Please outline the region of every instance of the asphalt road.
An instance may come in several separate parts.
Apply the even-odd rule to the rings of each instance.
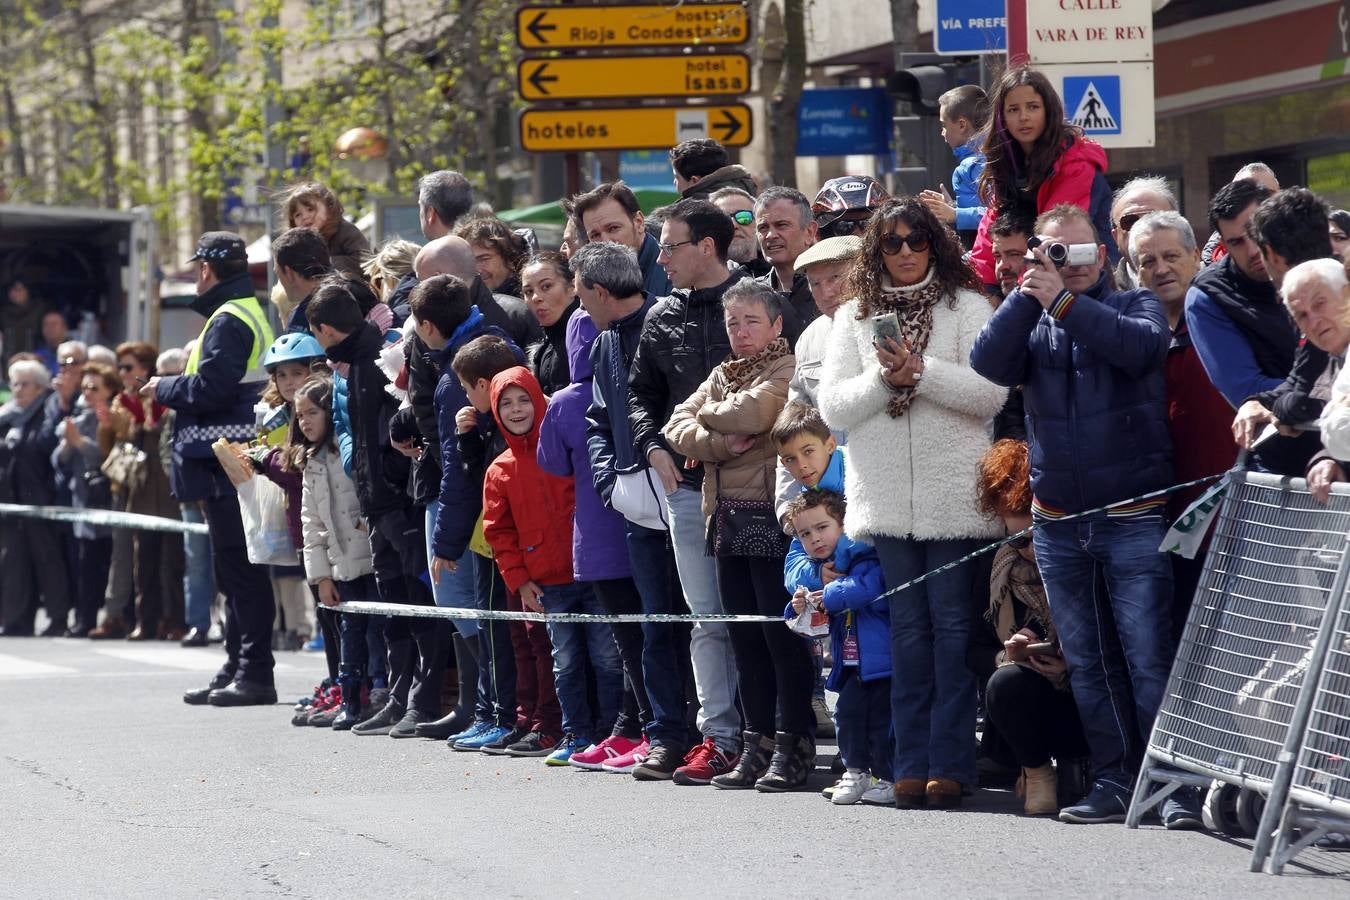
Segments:
[[[815,791],[786,795],[732,793],[545,766],[539,761],[454,753],[438,742],[367,737],[289,725],[290,703],[322,676],[322,658],[311,654],[280,654],[277,676],[283,702],[274,707],[231,710],[183,705],[180,692],[207,681],[222,651],[162,645],[0,638],[0,897],[484,896],[534,898],[563,895],[636,896],[1019,896],[1350,897],[1350,854],[1307,853],[1280,878],[1248,873],[1248,844],[1199,833],[1168,833],[1159,827],[1073,826],[1017,816],[1018,802],[1006,792],[981,791],[960,810],[937,812],[832,806]],[[823,767],[812,782],[817,789],[831,779]]]

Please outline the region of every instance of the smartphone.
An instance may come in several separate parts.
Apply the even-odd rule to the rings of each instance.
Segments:
[[[888,337],[895,341],[897,346],[904,347],[904,342],[900,331],[897,314],[893,313],[885,313],[872,318],[874,342],[878,347],[885,347],[885,341]]]
[[[1049,642],[1038,642],[1027,645],[1026,652],[1030,655],[1048,655],[1057,656],[1061,654],[1056,644]]]

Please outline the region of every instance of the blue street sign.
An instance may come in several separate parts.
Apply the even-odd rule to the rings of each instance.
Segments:
[[[1065,106],[1072,123],[1083,129],[1085,136],[1122,134],[1121,82],[1120,75],[1102,74],[1085,76],[1066,76],[1063,81]]]
[[[637,150],[635,151],[621,151],[619,155],[619,169],[620,177],[630,188],[655,188],[673,191],[673,171],[666,151]]]
[[[937,0],[933,40],[936,53],[950,55],[1005,53],[1007,46],[1007,28],[1005,0]]]
[[[890,152],[892,113],[890,99],[883,88],[830,88],[803,90],[799,104],[796,155],[807,156],[884,155]]]

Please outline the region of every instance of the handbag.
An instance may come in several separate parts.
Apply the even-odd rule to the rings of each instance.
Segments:
[[[136,492],[145,484],[148,474],[148,459],[146,453],[130,441],[122,441],[115,445],[101,465],[100,470],[118,491],[128,495]]]
[[[723,498],[720,491],[720,469],[715,469],[716,489],[717,498],[713,515],[710,520],[708,540],[710,555],[718,557],[740,557],[785,558],[788,547],[788,539],[777,519],[773,500],[744,500]],[[771,499],[774,495],[772,489],[766,485],[767,494]]]

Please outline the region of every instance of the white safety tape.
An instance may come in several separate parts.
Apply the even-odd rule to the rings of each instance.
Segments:
[[[785,623],[785,618],[771,616],[716,614],[708,615],[686,614],[626,614],[540,613],[528,611],[495,610],[426,606],[364,601],[350,601],[339,604],[337,611],[363,614],[450,619],[500,620],[534,622],[599,623],[669,623],[692,622],[759,623]]]
[[[78,509],[69,507],[39,506],[0,503],[0,517],[9,516],[72,523],[85,523],[93,526],[205,535],[210,533],[207,524],[186,522],[180,520],[156,516],[98,509]]]

